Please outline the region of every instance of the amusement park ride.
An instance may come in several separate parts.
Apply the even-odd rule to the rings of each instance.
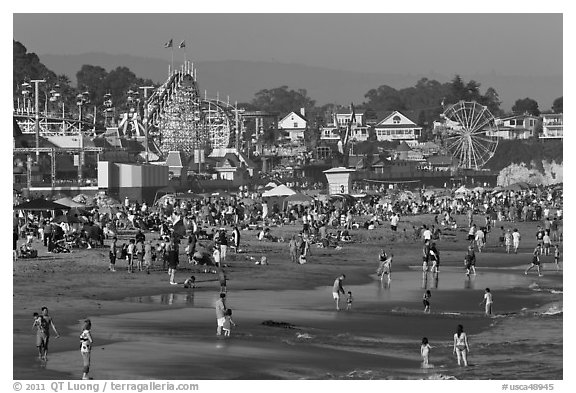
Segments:
[[[172,69],[166,82],[157,88],[148,86],[144,87],[143,114],[133,106],[117,118],[109,93],[104,98],[104,114],[106,130],[103,135],[107,138],[122,138],[135,140],[142,143],[146,151],[144,157],[146,161],[162,159],[171,151],[180,151],[193,155],[203,161],[205,152],[212,149],[229,148],[243,149],[244,145],[250,143],[251,137],[246,135],[246,121],[255,121],[255,139],[263,129],[265,119],[277,123],[277,114],[260,111],[247,111],[238,108],[237,103],[231,104],[229,98],[225,101],[220,99],[219,94],[214,98],[209,98],[206,91],[201,95],[197,79],[197,71],[191,62],[185,62],[180,68]],[[33,154],[50,153],[52,161],[52,184],[55,180],[55,171],[54,158],[57,153],[77,154],[83,157],[84,152],[102,152],[103,148],[83,146],[84,137],[97,137],[96,124],[82,120],[81,114],[77,120],[52,114],[47,111],[34,110],[30,108],[26,110],[19,109],[14,111],[14,118],[23,134],[35,134],[42,137],[61,136],[69,136],[81,141],[78,147],[56,148],[42,148],[38,145],[34,148],[14,148],[15,153]],[[80,159],[78,173],[81,181],[82,161]],[[130,90],[128,100],[130,105],[130,93],[138,95]],[[80,111],[82,104],[78,104]]]

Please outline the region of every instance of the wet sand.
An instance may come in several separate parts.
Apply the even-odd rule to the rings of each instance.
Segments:
[[[478,274],[468,279],[463,273],[461,257],[465,249],[464,233],[458,232],[456,238],[438,241],[442,257],[441,271],[437,280],[430,272],[424,281],[419,262],[420,242],[399,238],[386,228],[375,231],[358,231],[364,241],[344,246],[343,250],[313,248],[309,264],[301,266],[288,263],[287,243],[263,243],[248,239],[247,252],[230,258],[228,272],[229,278],[228,306],[234,310],[233,318],[238,325],[228,339],[215,337],[216,324],[213,304],[218,295],[218,284],[213,274],[195,273],[199,287],[193,291],[169,285],[167,274],[158,271],[149,275],[106,272],[105,249],[81,251],[48,259],[16,262],[14,277],[14,378],[23,379],[77,378],[82,372],[78,350],[79,318],[91,317],[95,342],[92,358],[92,375],[97,379],[324,379],[344,378],[376,379],[432,378],[438,374],[485,379],[484,371],[462,373],[451,356],[451,340],[457,324],[463,323],[473,346],[485,349],[473,355],[478,362],[489,363],[487,352],[493,352],[506,327],[517,333],[507,333],[509,342],[516,343],[530,339],[530,332],[519,328],[532,324],[548,326],[552,337],[559,328],[561,345],[562,313],[540,317],[553,304],[562,309],[562,273],[545,271],[545,277],[523,276],[523,270],[529,257],[530,243],[517,255],[507,255],[493,244],[486,252],[478,255]],[[50,309],[62,338],[52,338],[50,358],[45,369],[35,362],[34,336],[30,331],[32,312],[45,303]],[[345,288],[354,294],[353,310],[336,312],[331,295],[331,283],[340,272],[346,272]],[[375,274],[377,252],[383,243],[391,244],[395,255],[391,282],[382,284]],[[420,370],[419,344],[422,336],[427,336],[436,348],[431,355],[437,369]],[[490,287],[494,295],[496,318],[485,318],[480,303],[485,287]],[[517,369],[489,370],[491,378],[520,379]],[[40,271],[44,274],[39,285],[43,296],[23,284],[27,278]],[[423,315],[421,297],[425,287],[432,291],[432,314]],[[552,360],[542,378],[562,376],[561,362]],[[293,324],[292,330],[261,325],[266,319]],[[263,254],[268,256],[269,266],[256,266],[246,256],[258,257]],[[543,346],[553,347],[558,338],[550,337],[543,331]],[[187,263],[177,276],[180,281],[193,272]],[[300,228],[294,226],[272,229],[288,235]],[[537,223],[521,223],[530,234]]]

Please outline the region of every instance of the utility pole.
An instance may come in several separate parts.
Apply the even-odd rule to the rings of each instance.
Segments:
[[[147,165],[149,162],[149,144],[148,137],[149,139],[148,132],[148,105],[147,100],[148,94],[148,90],[155,88],[152,86],[145,86],[139,88],[144,90],[144,120],[143,118],[145,133],[145,143],[146,161]]]
[[[36,144],[36,162],[39,162],[39,154],[40,142],[39,111],[39,83],[44,83],[47,81],[43,80],[31,80],[31,82],[35,84],[35,122]]]
[[[240,152],[240,146],[239,142],[240,136],[240,127],[239,118],[237,100],[235,103],[235,110],[234,108],[235,115],[236,135],[236,148],[238,155]]]

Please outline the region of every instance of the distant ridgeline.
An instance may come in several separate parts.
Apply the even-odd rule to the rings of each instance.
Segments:
[[[537,140],[515,141],[504,140],[500,141],[494,156],[487,163],[485,167],[500,172],[498,178],[498,185],[505,185],[517,182],[526,182],[534,184],[555,184],[563,181],[563,147],[562,140],[553,140],[542,142]]]

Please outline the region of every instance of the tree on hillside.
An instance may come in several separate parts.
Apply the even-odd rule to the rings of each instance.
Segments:
[[[45,65],[41,63],[38,57],[35,53],[28,53],[26,47],[18,41],[13,40],[13,96],[15,100],[22,95],[22,83],[35,79],[43,79],[47,81],[39,85],[43,92],[48,88],[49,89],[57,83],[58,76],[52,71],[48,69]],[[45,97],[42,92],[39,96],[40,105],[44,106]]]
[[[365,104],[378,111],[406,110],[405,106],[397,90],[391,87],[386,85],[382,85],[376,89],[372,89],[367,92],[364,97],[368,99],[368,102]]]
[[[260,110],[271,112],[277,112],[284,115],[293,111],[299,111],[300,108],[304,108],[307,113],[313,109],[315,105],[315,101],[309,98],[305,89],[289,90],[287,85],[271,89],[264,89],[257,92],[251,103]]]
[[[530,98],[525,98],[523,99],[518,99],[512,107],[512,112],[517,115],[525,114],[529,114],[535,116],[540,116],[540,111],[538,107],[538,103],[534,100]]]
[[[126,105],[128,96],[127,92],[130,90],[138,92],[141,96],[142,92],[138,87],[145,86],[157,86],[151,80],[139,78],[127,67],[119,67],[109,72],[99,66],[83,65],[81,69],[77,74],[77,83],[78,87],[81,92],[87,91],[90,95],[91,103],[97,107],[102,107],[105,94],[110,93],[115,107],[121,110],[126,110]],[[139,108],[144,108],[141,104]],[[139,98],[143,99],[143,96]]]
[[[500,108],[501,102],[502,102],[498,94],[494,88],[489,87],[486,91],[483,98],[482,103],[488,107],[493,116],[497,117],[502,115],[502,111]]]
[[[76,75],[77,81],[77,87],[80,92],[88,92],[91,102],[96,105],[97,98],[102,97],[105,93],[103,90],[103,83],[108,74],[106,70],[99,66],[83,65]]]
[[[552,106],[552,111],[555,113],[563,113],[563,97],[559,97],[555,99]]]

